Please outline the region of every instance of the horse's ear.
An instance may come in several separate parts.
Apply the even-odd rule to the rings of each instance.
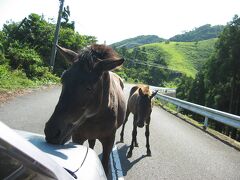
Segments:
[[[58,45],[57,46],[58,50],[63,57],[71,64],[77,59],[78,55],[77,53],[69,49],[64,48]]]
[[[144,96],[144,94],[141,88],[139,88],[139,94],[140,96]]]
[[[151,94],[150,99],[152,99],[158,92],[158,90],[155,91]]]
[[[114,69],[119,66],[123,64],[124,60],[123,58],[115,60],[109,59],[107,59],[99,61],[94,67],[94,70],[100,72],[108,71]]]

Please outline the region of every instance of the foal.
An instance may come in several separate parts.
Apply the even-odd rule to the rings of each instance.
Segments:
[[[136,139],[137,133],[137,127],[138,127],[142,128],[145,123],[146,130],[145,132],[146,140],[147,156],[151,156],[151,152],[149,142],[149,134],[150,117],[152,110],[153,103],[152,102],[152,98],[156,95],[158,91],[151,93],[149,89],[149,86],[145,85],[139,85],[135,86],[131,89],[128,101],[126,115],[122,128],[122,130],[120,134],[121,137],[120,142],[124,142],[124,131],[125,125],[128,119],[130,112],[133,113],[134,117],[133,126],[132,136],[132,140],[129,152],[128,152],[127,156],[129,159],[132,155],[132,151],[134,147],[138,147],[137,138]]]

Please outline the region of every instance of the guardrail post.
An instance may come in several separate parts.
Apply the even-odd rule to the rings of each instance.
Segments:
[[[180,111],[180,106],[177,106],[177,115]]]
[[[203,130],[206,130],[208,126],[208,117],[205,117],[204,124],[203,128],[205,129]]]

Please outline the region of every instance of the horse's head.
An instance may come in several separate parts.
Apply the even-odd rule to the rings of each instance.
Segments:
[[[142,86],[142,87],[138,89],[139,97],[137,103],[137,118],[136,122],[137,126],[141,128],[143,127],[145,123],[148,124],[150,120],[150,116],[152,111],[152,98],[156,95],[158,91],[153,91],[155,92],[151,93],[148,86]]]
[[[92,45],[84,50],[78,54],[68,49],[63,48],[58,45],[58,49],[63,56],[72,64],[68,70],[64,72],[61,78],[62,84],[62,91],[58,102],[52,115],[47,123],[46,123],[44,131],[45,133],[47,142],[55,144],[63,144],[70,139],[73,129],[78,126],[85,122],[86,119],[96,114],[101,106],[102,101],[103,89],[103,78],[107,75],[106,71],[111,70],[122,64],[124,60],[118,57],[115,52],[111,48],[104,45]],[[105,78],[104,82],[105,81],[110,80]]]

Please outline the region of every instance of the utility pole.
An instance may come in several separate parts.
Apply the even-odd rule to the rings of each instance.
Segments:
[[[59,10],[57,23],[54,36],[54,41],[51,54],[50,65],[50,66],[53,71],[54,67],[56,54],[56,46],[58,42],[58,38],[60,27],[61,20],[62,16],[63,7],[64,3],[64,0],[58,0],[60,1],[60,5]]]

